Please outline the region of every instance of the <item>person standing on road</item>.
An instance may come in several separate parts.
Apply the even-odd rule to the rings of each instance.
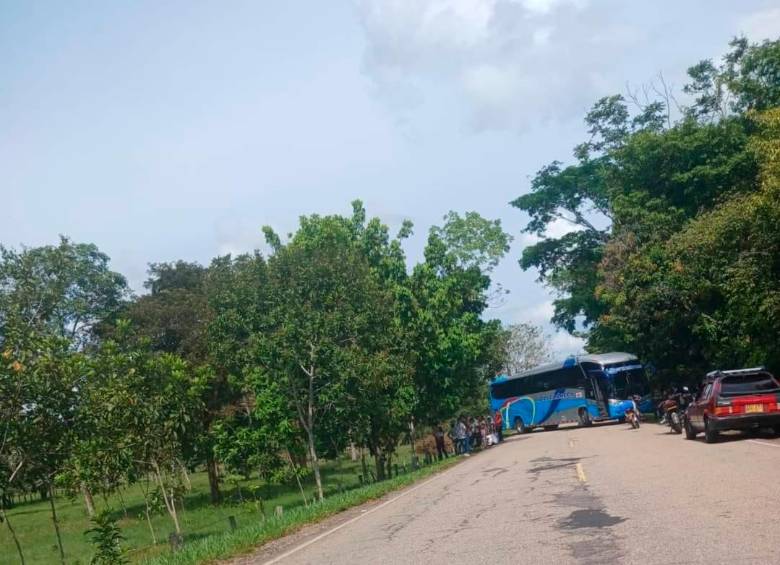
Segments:
[[[493,422],[497,437],[499,443],[503,442],[503,420],[502,415],[500,409],[495,411],[494,415]]]

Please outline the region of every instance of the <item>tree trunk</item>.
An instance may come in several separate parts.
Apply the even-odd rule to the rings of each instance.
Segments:
[[[295,463],[289,450],[285,450],[289,461],[290,466],[294,474],[305,506],[308,507],[308,500],[306,496],[299,476],[298,469]]]
[[[324,497],[320,472],[320,466],[316,451],[313,434],[311,430],[307,430],[309,452],[311,460],[311,464],[316,483],[318,500],[323,501]]]
[[[174,523],[175,529],[177,534],[181,535],[181,530],[179,522],[173,493],[169,495],[165,486],[158,464],[154,460],[152,464],[155,470],[156,476],[162,493],[165,506]]]
[[[148,501],[145,496],[145,514],[150,531],[152,538],[154,546],[157,544],[157,540],[155,531],[151,521],[150,512]]]
[[[314,402],[315,394],[314,390],[315,368],[313,363],[314,359],[314,354],[312,349],[312,364],[308,372],[308,397],[305,429],[307,433],[311,463],[314,474],[318,497],[320,503],[324,499],[319,462],[316,451],[314,433]]]
[[[89,517],[92,518],[95,514],[95,509],[93,497],[91,492],[89,488],[83,481],[80,485],[80,489],[83,495],[86,509]]]
[[[0,516],[5,523],[8,529],[15,544],[20,560],[21,565],[25,565],[25,561],[24,557],[20,543],[12,526],[5,511],[5,507],[4,500],[0,501]]]
[[[123,513],[125,518],[128,518],[128,510],[122,493],[122,489],[123,488],[119,487],[117,488],[117,492],[120,502],[121,507],[122,505]]]
[[[149,498],[149,476],[147,472],[145,479],[145,482],[143,487],[143,494],[145,506],[145,513],[147,521],[151,534],[154,546],[157,542],[156,533],[153,526],[150,515]]]
[[[357,451],[355,446],[354,441],[350,441],[349,448],[350,446],[350,453],[351,461],[355,462],[356,460],[357,462],[358,456]]]
[[[206,464],[208,476],[210,492],[211,504],[218,504],[221,500],[221,493],[219,487],[218,471],[217,462],[210,450],[208,450],[207,455]]]
[[[383,452],[378,449],[375,455],[376,479],[377,481],[381,481],[385,479],[385,456]]]
[[[181,470],[187,492],[192,492],[192,485],[186,466],[182,462],[177,460],[179,466]]]
[[[51,513],[55,531],[57,539],[60,556],[61,563],[65,565],[65,557],[63,545],[55,508],[53,487],[49,483],[49,500],[51,509]]]

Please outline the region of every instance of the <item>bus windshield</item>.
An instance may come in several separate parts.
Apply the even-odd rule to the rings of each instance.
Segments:
[[[608,397],[621,400],[630,399],[633,395],[644,396],[649,393],[649,386],[646,374],[644,368],[640,366],[636,366],[629,369],[613,371],[607,371],[608,376]]]

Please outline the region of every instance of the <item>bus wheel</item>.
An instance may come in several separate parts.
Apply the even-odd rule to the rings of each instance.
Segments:
[[[590,415],[586,408],[580,408],[578,412],[579,421],[579,425],[583,427],[587,427],[593,425],[591,420]]]
[[[521,417],[516,417],[514,421],[514,425],[515,429],[518,434],[524,434],[529,432],[530,430],[524,423]]]

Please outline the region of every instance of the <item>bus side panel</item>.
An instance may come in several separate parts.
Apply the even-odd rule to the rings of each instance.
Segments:
[[[529,427],[534,425],[533,421],[534,415],[534,407],[533,400],[529,397],[521,397],[511,402],[509,407],[505,425],[507,428],[516,426],[516,419],[521,418],[524,424]]]
[[[562,423],[575,422],[579,420],[578,412],[581,407],[589,407],[583,389],[571,388],[548,391],[531,395],[533,406],[530,405],[530,400],[526,402],[532,410],[533,423],[528,425],[540,426],[551,425],[557,425]],[[529,421],[524,418],[524,423]]]

